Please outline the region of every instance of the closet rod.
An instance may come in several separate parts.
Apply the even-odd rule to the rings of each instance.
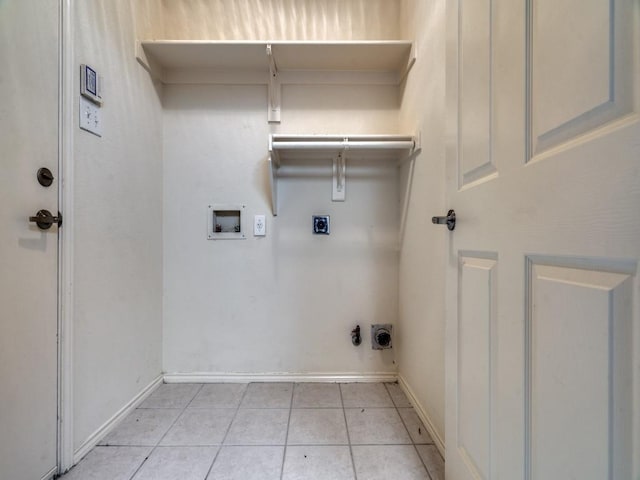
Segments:
[[[296,150],[347,149],[413,149],[416,144],[412,139],[407,141],[285,141],[272,141],[272,150]]]

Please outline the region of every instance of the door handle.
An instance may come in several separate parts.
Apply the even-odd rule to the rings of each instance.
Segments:
[[[29,217],[29,221],[35,223],[39,228],[43,230],[47,230],[55,223],[58,227],[62,227],[62,216],[59,211],[57,216],[53,216],[50,211],[44,209],[40,209],[36,214],[36,216]]]
[[[447,216],[436,216],[432,217],[432,224],[446,224],[449,231],[453,231],[455,229],[456,221],[456,216],[455,211],[452,209],[448,211]]]

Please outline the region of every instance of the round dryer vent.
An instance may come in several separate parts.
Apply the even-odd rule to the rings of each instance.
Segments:
[[[392,324],[375,324],[371,326],[371,331],[372,349],[387,349],[392,348]]]

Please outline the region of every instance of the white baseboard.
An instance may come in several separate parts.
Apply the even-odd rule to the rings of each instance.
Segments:
[[[398,382],[401,388],[404,392],[413,406],[420,419],[423,423],[434,441],[435,444],[443,458],[445,458],[445,443],[443,439],[436,429],[434,424],[409,385],[402,375],[398,375]]]
[[[41,480],[49,480],[53,479],[58,470],[58,468],[57,467],[53,467],[48,473],[43,476]]]
[[[397,374],[393,372],[365,373],[221,373],[193,372],[191,373],[166,373],[164,376],[165,383],[238,383],[261,382],[310,382],[343,383],[386,382],[395,382],[397,379]]]
[[[86,439],[84,443],[74,452],[73,460],[74,466],[95,446],[109,433],[131,412],[149,396],[163,381],[163,376],[159,375],[130,401]]]

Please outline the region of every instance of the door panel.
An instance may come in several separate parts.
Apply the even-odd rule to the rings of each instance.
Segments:
[[[633,333],[632,325],[633,277],[629,274],[601,270],[602,266],[583,265],[581,269],[563,266],[561,260],[530,259],[528,267],[530,289],[527,298],[527,328],[526,340],[528,381],[526,387],[528,427],[527,448],[530,459],[530,478],[535,480],[553,478],[631,478],[632,464],[629,449],[632,439],[627,420],[631,418],[632,391],[628,387],[632,378],[631,340]]]
[[[493,362],[491,348],[495,326],[495,306],[497,262],[490,254],[479,257],[474,254],[461,253],[459,274],[459,311],[457,331],[458,355],[458,421],[457,430],[458,442],[456,446],[465,462],[467,470],[476,478],[490,478],[491,422]]]
[[[449,235],[448,273],[446,454],[448,479],[640,479],[640,457],[631,453],[640,451],[640,330],[638,266],[640,259],[640,143],[639,2],[632,0],[530,0],[524,3],[507,0],[460,0],[447,3],[447,187],[448,207],[456,210],[457,226]]]
[[[47,231],[40,230],[27,219],[42,208],[58,214],[58,2],[44,2],[37,0],[10,0],[0,2],[0,145],[3,169],[0,178],[0,316],[0,461],[2,478],[38,480],[56,470],[57,372],[57,274],[58,230],[56,226]],[[57,179],[50,187],[44,188],[36,181],[36,172],[41,167],[48,167]]]
[[[530,74],[532,78],[530,96],[532,151],[534,155],[633,111],[633,70],[628,67],[633,64],[633,20],[633,2],[608,0],[564,0],[560,2],[553,0],[534,0],[532,4],[532,12],[529,18],[531,37],[529,47],[531,51]]]
[[[491,0],[483,0],[474,2],[466,2],[461,14],[460,43],[460,107],[459,164],[459,186],[461,187],[491,176],[497,171],[491,153],[491,74]]]

